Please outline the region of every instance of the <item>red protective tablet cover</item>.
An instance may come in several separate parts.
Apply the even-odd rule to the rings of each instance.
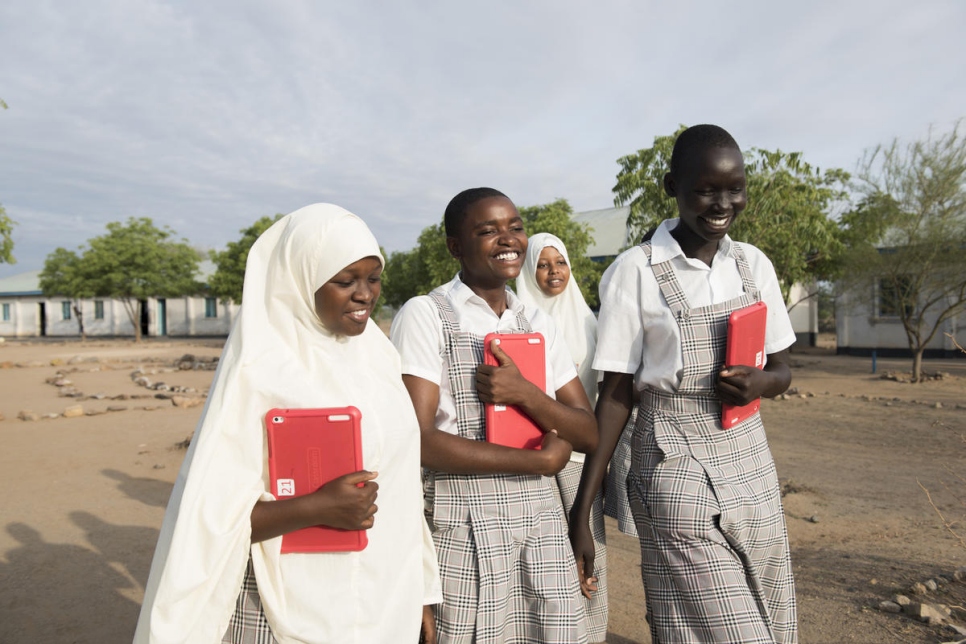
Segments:
[[[484,364],[499,365],[491,350],[491,341],[499,338],[501,349],[512,359],[524,378],[538,386],[542,391],[546,391],[545,339],[541,333],[490,333],[484,337]],[[516,406],[485,404],[486,437],[488,442],[524,449],[540,449],[543,437],[543,430],[528,416]]]
[[[764,302],[758,302],[749,306],[733,311],[729,318],[725,362],[725,366],[743,365],[758,368],[763,368],[765,357],[764,345],[767,316],[767,307]],[[760,408],[760,398],[744,406],[723,404],[721,421],[723,429],[729,429],[758,412]]]
[[[305,495],[315,491],[327,482],[346,474],[362,470],[361,414],[356,407],[305,409],[272,409],[266,414],[265,421],[268,439],[270,491],[278,500]],[[366,530],[345,530],[323,526],[312,526],[283,535],[281,553],[359,551],[367,546]]]

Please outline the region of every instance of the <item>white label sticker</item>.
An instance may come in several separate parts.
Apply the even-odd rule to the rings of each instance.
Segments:
[[[277,479],[277,490],[276,497],[289,496],[295,496],[295,483],[294,479]]]

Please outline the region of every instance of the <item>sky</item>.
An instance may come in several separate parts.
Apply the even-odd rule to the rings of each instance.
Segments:
[[[42,268],[45,257],[57,247],[76,249],[106,231],[106,223],[146,216],[202,250],[221,249],[259,218],[321,201],[339,204],[364,218],[387,251],[411,249],[423,227],[439,222],[448,200],[465,188],[487,185],[503,191],[520,207],[566,198],[576,212],[611,207],[619,157],[651,146],[655,137],[672,134],[680,124],[715,123],[729,130],[742,147],[800,151],[810,164],[854,171],[866,150],[895,139],[908,141],[951,129],[966,112],[966,7],[962,0],[792,2],[759,1],[424,1],[407,3],[307,1],[7,0],[0,4],[0,97],[9,107],[0,111],[0,204],[17,224],[13,232],[15,264],[0,264],[0,278]]]

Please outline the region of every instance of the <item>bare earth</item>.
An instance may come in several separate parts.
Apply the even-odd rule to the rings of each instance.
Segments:
[[[7,489],[0,503],[0,642],[130,642],[165,504],[184,452],[176,444],[191,435],[202,407],[181,408],[132,381],[131,373],[140,367],[151,382],[205,391],[214,372],[175,369],[177,359],[186,353],[205,358],[220,355],[221,341],[177,341],[7,342],[0,345],[0,473]],[[804,644],[858,642],[933,643],[963,639],[948,630],[877,610],[879,602],[933,577],[942,583],[927,599],[951,606],[953,622],[966,625],[966,584],[941,581],[966,561],[966,519],[966,360],[926,362],[926,370],[948,372],[945,378],[917,385],[881,379],[883,372],[909,370],[909,360],[879,360],[875,376],[868,358],[838,357],[828,351],[811,350],[793,355],[795,397],[764,402],[762,412],[786,495],[785,504],[798,591],[801,640]],[[609,643],[648,643],[637,540],[619,534],[612,523],[609,527],[611,612]],[[18,420],[20,411],[57,415],[77,403],[96,415]],[[58,397],[58,387],[46,382],[60,372],[84,395],[78,398]],[[945,528],[936,509],[956,524]]]

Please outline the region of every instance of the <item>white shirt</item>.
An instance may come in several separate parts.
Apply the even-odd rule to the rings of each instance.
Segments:
[[[399,351],[402,362],[402,373],[422,378],[440,386],[440,397],[435,422],[437,429],[453,434],[458,434],[455,403],[448,372],[445,368],[443,354],[445,349],[443,327],[436,305],[428,295],[411,298],[394,317],[389,337]],[[544,335],[546,342],[546,394],[555,399],[555,392],[577,376],[568,348],[548,315],[536,307],[525,307],[516,295],[508,291],[507,299],[508,309],[499,317],[486,302],[461,281],[458,275],[443,287],[444,294],[454,311],[461,331],[482,336],[491,332],[509,331],[516,328],[516,313],[523,310],[534,331]]]
[[[640,391],[648,387],[674,393],[680,384],[683,370],[682,344],[678,324],[665,301],[646,255],[639,245],[621,254],[606,271],[600,283],[601,306],[598,324],[598,342],[593,368],[602,371],[634,374],[636,388]],[[743,288],[736,261],[729,255],[731,244],[738,244],[745,254],[755,282],[768,309],[765,346],[766,354],[775,353],[792,345],[796,338],[788,316],[775,271],[769,259],[753,245],[733,241],[727,235],[720,243],[710,267],[700,260],[686,257],[678,243],[669,232],[679,223],[679,219],[663,221],[652,238],[652,260],[655,264],[669,260],[691,307],[698,308],[726,301],[741,296]]]

